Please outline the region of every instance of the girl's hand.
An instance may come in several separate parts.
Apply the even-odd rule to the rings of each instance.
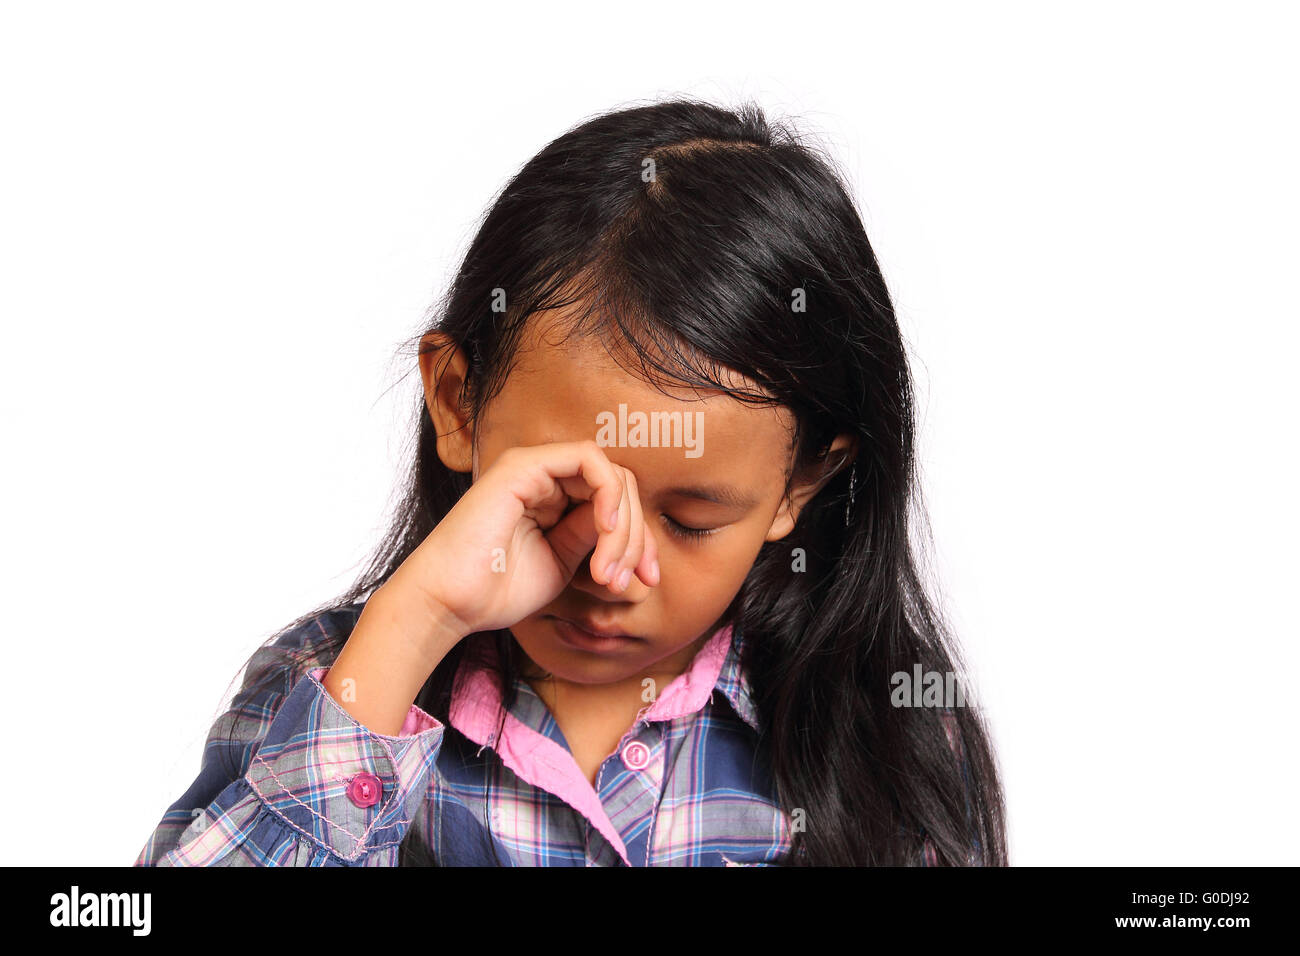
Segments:
[[[620,593],[634,574],[651,587],[659,582],[656,544],[644,520],[635,479],[631,471],[612,463],[593,440],[513,447],[505,451],[479,478],[383,586],[386,593],[420,597],[437,615],[452,614],[466,634],[512,626],[553,600],[573,577],[585,556],[596,546],[589,563],[592,580]]]

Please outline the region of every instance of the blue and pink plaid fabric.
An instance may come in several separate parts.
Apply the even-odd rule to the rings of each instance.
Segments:
[[[413,704],[398,736],[378,735],[355,721],[320,683],[330,664],[320,640],[332,634],[349,634],[363,607],[359,604],[318,616],[306,625],[287,631],[251,661],[249,676],[276,664],[284,679],[251,691],[248,680],[209,733],[198,778],[165,814],[134,863],[143,866],[397,866],[400,846],[418,844],[444,866],[594,866],[763,865],[776,861],[790,848],[791,820],[777,805],[766,760],[758,745],[758,719],[740,663],[740,640],[730,625],[721,629],[699,650],[691,666],[649,703],[599,770],[594,788],[579,768],[547,706],[523,679],[498,741],[501,696],[491,674],[463,663],[447,726]],[[923,865],[935,863],[933,847],[926,843]]]

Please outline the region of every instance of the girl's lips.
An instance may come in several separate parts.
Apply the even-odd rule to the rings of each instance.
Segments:
[[[618,632],[603,634],[587,631],[585,627],[570,620],[553,617],[557,631],[562,640],[571,645],[585,650],[600,651],[617,649],[640,639]]]

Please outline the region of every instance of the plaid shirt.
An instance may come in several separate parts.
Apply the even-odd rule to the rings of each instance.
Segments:
[[[256,675],[274,659],[284,671],[282,683],[251,692],[249,680],[209,733],[198,778],[168,810],[135,861],[135,866],[396,866],[402,841],[419,841],[441,865],[595,866],[768,865],[789,849],[792,823],[776,802],[767,764],[758,745],[758,716],[739,662],[740,642],[729,625],[717,631],[695,656],[691,665],[646,707],[599,770],[594,788],[578,766],[546,705],[522,678],[498,742],[501,694],[487,671],[462,669],[446,725],[414,704],[397,736],[373,733],[345,711],[320,683],[329,668],[321,638],[351,631],[362,610],[359,604],[323,614],[258,651],[247,673]],[[927,841],[923,864],[933,865],[934,850]]]

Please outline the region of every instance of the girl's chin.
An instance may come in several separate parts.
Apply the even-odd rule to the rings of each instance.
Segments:
[[[528,659],[522,670],[524,678],[531,680],[555,679],[573,684],[586,684],[595,685],[615,683],[636,676],[645,666],[641,660],[631,661],[623,657],[587,652],[570,647],[552,639],[546,647],[538,647],[530,642],[518,642]]]

